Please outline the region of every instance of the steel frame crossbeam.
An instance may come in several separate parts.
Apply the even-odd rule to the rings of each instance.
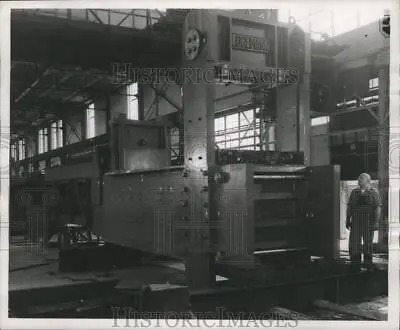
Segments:
[[[51,72],[51,70],[50,68],[46,68],[38,78],[28,87],[14,100],[14,103],[17,103],[21,101],[27,94],[31,92],[34,87],[37,86],[42,78],[47,75]]]
[[[166,101],[180,112],[183,113],[183,108],[178,105],[166,95],[165,91],[157,89],[155,86],[151,85],[149,85],[155,92],[157,96],[160,96],[166,100]]]
[[[145,110],[144,118],[145,120],[149,118],[153,113],[152,108],[153,110],[153,106],[158,102],[158,96],[156,92],[152,102],[147,110],[146,112]],[[164,88],[167,86],[167,82],[164,82],[162,86],[161,87],[161,91],[163,91],[167,88]],[[149,86],[153,87],[150,85],[149,85]]]

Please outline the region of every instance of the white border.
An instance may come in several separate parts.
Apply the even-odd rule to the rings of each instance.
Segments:
[[[0,70],[1,78],[0,82],[1,138],[10,140],[8,131],[10,116],[9,112],[10,80],[10,8],[53,8],[57,7],[68,8],[168,8],[243,8],[243,1],[202,1],[190,2],[182,0],[166,1],[151,0],[146,2],[122,1],[92,1],[0,2],[0,9]],[[396,165],[396,173],[391,172],[390,177],[389,217],[398,221],[391,223],[390,229],[391,237],[389,264],[389,320],[385,322],[307,321],[299,322],[298,328],[304,329],[309,328],[339,328],[337,327],[372,329],[380,328],[399,329],[399,262],[400,258],[399,249],[399,188],[398,181],[400,177],[399,171],[400,155],[398,148],[391,152],[391,162]],[[9,184],[4,169],[1,174],[0,193],[1,191],[0,206],[1,231],[0,238],[0,270],[4,276],[0,276],[0,329],[30,328],[35,329],[65,329],[70,328],[105,329],[112,328],[113,320],[62,319],[37,319],[7,320],[8,290],[8,232],[6,224],[8,217],[8,192]],[[380,5],[384,2],[392,9],[390,50],[391,56],[390,72],[391,76],[390,95],[390,106],[391,136],[400,134],[399,83],[399,71],[400,35],[399,12],[400,8],[398,0],[391,1],[380,1]],[[279,1],[281,2],[247,0],[245,4],[248,8],[285,8],[299,6],[299,2]],[[9,160],[9,146],[1,143],[0,169],[8,168]],[[367,6],[374,11],[374,2],[353,0],[352,6]],[[341,6],[349,7],[349,1],[338,1]],[[305,6],[310,2],[302,1],[300,5]],[[311,4],[321,7],[321,2]]]

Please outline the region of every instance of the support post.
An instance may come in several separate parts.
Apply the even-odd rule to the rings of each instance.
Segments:
[[[216,20],[205,10],[193,10],[186,19],[183,31],[183,45],[200,38],[200,45],[197,57],[190,60],[184,50],[183,59],[183,68],[191,74],[198,72],[195,77],[197,82],[185,81],[183,87],[184,129],[184,193],[186,197],[186,203],[184,203],[183,221],[185,225],[188,242],[185,258],[186,276],[189,288],[194,289],[214,286],[216,277],[215,268],[215,254],[211,247],[209,179],[208,174],[214,164],[215,158],[214,138],[215,94],[213,63],[213,51],[216,52],[215,37],[213,31],[217,31]],[[190,38],[189,33],[196,31]]]
[[[378,175],[379,189],[382,201],[382,213],[379,226],[378,237],[378,243],[380,246],[384,246],[388,244],[387,240],[388,200],[389,176],[389,115],[388,117],[389,109],[389,65],[385,65],[379,69],[379,104],[378,117],[379,121],[378,140]]]
[[[297,84],[287,86],[285,85],[277,87],[277,146],[279,151],[288,151],[286,152],[300,151],[304,153],[304,161],[306,166],[310,164],[310,81],[311,69],[311,40],[309,34],[303,34],[294,32],[302,39],[304,36],[304,41],[295,40],[300,44],[296,47],[301,47],[304,51],[299,53],[290,65],[295,67],[298,71],[298,78],[299,80]]]

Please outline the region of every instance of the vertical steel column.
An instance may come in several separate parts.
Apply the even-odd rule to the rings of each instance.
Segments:
[[[306,166],[310,164],[310,150],[311,138],[310,129],[311,131],[310,111],[311,75],[312,68],[311,65],[311,34],[305,33],[305,47],[304,51],[305,57],[305,61],[303,79],[302,86],[302,92],[300,95],[300,100],[301,104],[300,109],[300,113],[302,125],[303,130],[299,133],[304,138],[299,140],[303,143],[300,144],[303,145],[304,156],[304,160]]]
[[[388,201],[389,175],[389,66],[387,64],[379,70],[379,108],[378,117],[379,121],[378,140],[378,172],[379,192],[380,190],[383,205],[382,212],[382,218],[380,219],[380,223],[378,235],[378,244],[385,244],[386,230],[387,226],[386,221],[388,213],[387,203]]]
[[[111,128],[110,129],[111,121],[110,123],[111,117],[111,99],[110,101],[111,95],[107,95],[106,98],[106,134],[109,134],[110,136],[110,132]],[[139,114],[140,112],[140,105],[139,107]],[[140,117],[139,118],[140,120]]]
[[[183,45],[188,42],[187,33],[193,29],[197,30],[200,35],[201,43],[198,55],[192,61],[183,53],[183,69],[187,71],[183,87],[184,124],[184,193],[187,199],[181,206],[185,208],[183,220],[187,229],[186,234],[188,242],[185,258],[186,276],[190,288],[212,287],[215,283],[215,255],[211,245],[210,214],[209,178],[209,170],[213,165],[215,161],[214,134],[215,96],[214,85],[213,54],[216,50],[217,44],[212,41],[216,32],[216,19],[205,10],[193,10],[186,18],[183,31]]]

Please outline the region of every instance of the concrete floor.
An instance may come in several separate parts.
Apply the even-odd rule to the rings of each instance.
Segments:
[[[34,244],[29,244],[25,243],[23,237],[12,237],[10,247],[10,260],[9,258],[10,272],[9,277],[10,289],[14,289],[29,286],[52,285],[56,285],[64,283],[69,283],[68,278],[83,280],[86,279],[90,280],[94,277],[100,278],[113,276],[121,279],[117,287],[120,289],[134,289],[149,283],[159,284],[164,283],[179,284],[184,284],[184,275],[185,267],[182,262],[169,260],[157,260],[151,259],[145,260],[143,265],[134,267],[120,269],[116,269],[105,272],[96,272],[80,274],[67,274],[58,272],[58,249],[52,248],[41,248]],[[341,240],[341,258],[348,259],[347,240]],[[387,267],[387,260],[378,255],[373,258],[376,263]],[[217,275],[217,281],[223,281],[227,279]]]
[[[374,253],[373,258],[373,262],[381,267],[386,268],[387,270],[388,264],[388,254],[386,253]],[[346,237],[345,238],[340,240],[340,256],[342,259],[349,260],[349,251],[348,249],[349,239],[350,238]]]
[[[58,273],[58,249],[54,249],[40,248],[36,245],[24,243],[23,237],[12,237],[10,247],[10,259],[9,288],[10,292],[35,288],[50,287],[63,287],[67,288],[78,283],[84,284],[85,283],[109,281],[113,279],[119,279],[116,289],[123,291],[139,289],[148,284],[163,285],[185,285],[184,263],[178,261],[149,259],[145,261],[143,265],[121,269],[114,269],[109,271],[77,273]],[[378,297],[372,300],[361,303],[351,304],[348,306],[355,306],[359,309],[387,315],[387,297]],[[348,258],[347,244],[347,240],[341,240],[341,258]],[[327,319],[341,319],[338,313],[327,312]],[[375,256],[375,262],[388,265],[386,261],[379,256]],[[222,281],[226,279],[217,275],[217,281]]]

